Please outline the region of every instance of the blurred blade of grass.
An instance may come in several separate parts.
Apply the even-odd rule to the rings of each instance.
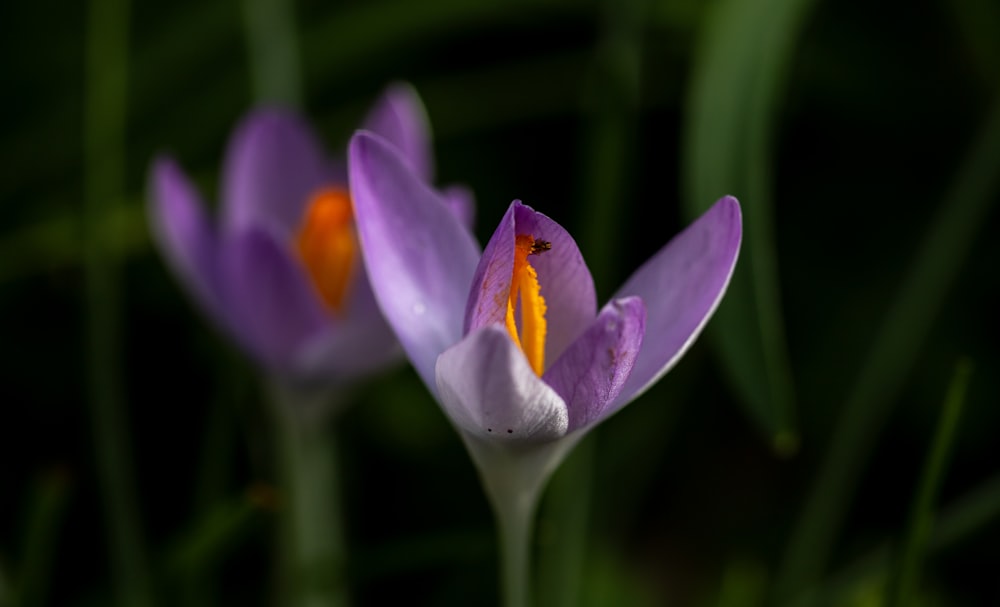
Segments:
[[[657,595],[655,586],[658,581],[645,576],[634,564],[623,558],[621,554],[609,546],[600,545],[587,553],[586,574],[582,579],[583,587],[579,593],[580,601],[573,607],[604,607],[612,605],[616,607],[653,607],[665,604]]]
[[[49,221],[21,229],[0,240],[0,283],[10,282],[40,273],[64,269],[80,263],[79,246],[81,223],[76,213],[63,215]],[[96,231],[107,256],[112,259],[120,259],[148,247],[149,239],[144,208],[136,201],[120,197],[116,200],[110,200],[103,220],[93,222],[92,229]]]
[[[472,3],[467,0],[426,0],[418,3],[407,0],[381,0],[355,4],[331,15],[329,19],[315,24],[303,32],[304,75],[306,82],[321,82],[340,79],[358,72],[363,67],[370,67],[376,59],[387,61],[403,49],[433,41],[450,33],[468,34],[470,29],[479,25],[495,26],[501,23],[530,22],[542,16],[564,16],[571,13],[593,14],[598,6],[597,0],[480,0]]]
[[[757,607],[763,604],[766,596],[767,586],[767,569],[763,564],[755,560],[740,558],[732,561],[725,569],[714,605],[716,607]]]
[[[283,505],[278,502],[273,488],[265,485],[253,485],[241,495],[216,502],[211,508],[205,510],[200,517],[186,530],[180,533],[163,554],[158,569],[164,580],[171,583],[205,576],[217,566],[224,557],[236,549],[238,545],[261,527],[268,513]]]
[[[773,221],[773,136],[781,94],[793,56],[792,50],[814,0],[721,0],[709,13],[696,53],[686,112],[689,125],[684,134],[684,201],[689,218],[698,216],[723,194],[734,194],[743,204],[745,226],[743,246],[732,282],[712,325],[712,334],[718,345],[725,365],[751,417],[768,436],[778,454],[793,452],[797,445],[793,384],[782,317]]]
[[[297,107],[301,105],[302,91],[299,46],[295,22],[293,2],[289,0],[243,0],[242,4],[244,15],[251,69],[253,74],[254,96],[257,103],[279,103]]]
[[[436,134],[450,136],[472,130],[493,128],[521,120],[574,110],[578,102],[576,85],[583,75],[586,58],[581,52],[546,56],[493,69],[442,77],[420,87],[421,94],[431,111]],[[79,217],[67,209],[67,213],[20,229],[0,237],[0,283],[22,279],[45,272],[73,268],[82,262],[78,253]],[[110,201],[106,220],[95,222],[109,255],[119,258],[145,252],[150,244],[145,207],[141,198],[131,196]],[[372,99],[367,95],[344,101],[342,110],[335,110],[320,116],[319,125],[349,132],[348,124],[361,115]],[[526,82],[534,83],[532,96],[516,96],[496,109],[495,100]],[[231,86],[231,82],[221,78],[219,88]],[[224,108],[220,105],[218,110],[220,121],[227,122],[223,118]],[[198,183],[205,182],[204,175],[196,173]],[[462,111],[451,112],[461,106]]]
[[[225,2],[196,3],[193,9],[176,18],[155,22],[161,25],[146,38],[136,41],[130,61],[133,66],[129,86],[130,99],[129,118],[136,131],[142,130],[142,123],[152,123],[160,118],[165,105],[176,98],[171,93],[200,64],[213,55],[239,32],[234,23],[232,7]],[[4,129],[0,141],[0,163],[7,169],[0,173],[0,200],[19,192],[36,192],[53,184],[62,184],[81,164],[81,151],[73,145],[52,145],[53,141],[65,141],[67,131],[78,127],[80,98],[75,95],[68,95],[38,106],[33,113],[21,117]],[[231,87],[217,89],[222,93],[229,93]]]
[[[33,607],[47,604],[47,590],[53,586],[51,574],[59,532],[69,499],[70,480],[66,470],[57,469],[47,471],[40,474],[30,495],[26,510],[27,518],[22,539],[21,560],[18,572],[18,607]],[[0,604],[8,604],[3,601],[0,594]]]
[[[9,575],[6,568],[6,563],[0,557],[0,605],[11,606],[15,606],[18,604],[14,589],[12,586]]]
[[[997,199],[997,190],[1000,185],[1000,98],[997,98],[960,167],[960,171],[933,218],[879,330],[831,435],[831,445],[809,491],[805,505],[792,532],[775,589],[778,598],[787,598],[815,583],[825,568],[862,468],[889,413],[894,400],[972,244],[984,225],[985,216]]]
[[[98,478],[108,535],[111,580],[117,604],[144,607],[153,604],[135,493],[121,372],[121,302],[117,261],[104,240],[103,221],[116,209],[111,205],[122,196],[125,186],[125,128],[127,111],[128,45],[130,6],[128,0],[91,0],[87,8],[83,129],[84,189],[82,254],[85,268],[86,362],[91,420]]]
[[[969,360],[963,359],[957,365],[941,411],[936,430],[923,470],[919,489],[910,513],[905,537],[892,569],[886,589],[885,607],[904,607],[911,604],[917,593],[918,582],[930,534],[934,526],[933,511],[951,452],[963,407],[972,365]]]
[[[481,564],[485,567],[497,557],[496,530],[483,528],[462,529],[436,529],[429,533],[407,537],[399,537],[383,544],[370,547],[360,546],[351,566],[351,579],[358,585],[376,583],[382,580],[436,570],[453,570]]]
[[[962,42],[969,48],[970,60],[984,84],[990,87],[1000,86],[1000,72],[997,68],[1000,57],[1000,38],[997,34],[1000,29],[1000,4],[993,0],[948,0],[941,3],[952,16],[959,31]]]
[[[596,285],[599,301],[604,301],[618,283],[621,269],[615,265],[620,256],[613,250],[619,240],[607,236],[621,233],[626,206],[621,201],[630,199],[631,181],[628,171],[634,163],[640,78],[641,37],[647,2],[643,0],[604,0],[602,15],[602,33],[597,46],[584,99],[585,123],[579,198],[584,202],[580,216],[574,220],[581,248]],[[596,437],[596,431],[581,441],[550,481],[541,515],[547,522],[548,542],[539,544],[535,583],[537,604],[555,607],[580,605],[588,550]]]
[[[963,541],[973,537],[984,528],[1000,519],[1000,476],[996,476],[957,500],[935,516],[935,524],[927,544],[926,555],[930,556],[947,550]],[[839,572],[804,590],[791,599],[782,603],[786,607],[813,607],[819,605],[845,605],[844,597],[851,595],[855,589],[883,576],[891,562],[891,545],[886,542],[859,558]]]

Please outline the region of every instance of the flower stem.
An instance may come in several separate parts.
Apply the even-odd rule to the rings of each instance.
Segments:
[[[302,88],[300,74],[299,48],[292,3],[287,0],[243,0],[243,6],[255,99],[259,102],[275,102],[300,106]]]
[[[508,607],[528,607],[530,603],[530,582],[531,544],[532,530],[537,500],[534,495],[519,495],[495,504],[499,525],[499,535],[501,555],[501,574],[503,597],[503,606]]]
[[[284,504],[282,508],[282,545],[284,553],[285,581],[291,597],[290,604],[300,607],[340,607],[348,604],[345,569],[345,550],[341,516],[340,494],[338,486],[337,447],[334,434],[326,423],[309,417],[308,412],[317,410],[329,394],[297,390],[286,385],[274,384],[272,391],[275,417],[280,483]]]

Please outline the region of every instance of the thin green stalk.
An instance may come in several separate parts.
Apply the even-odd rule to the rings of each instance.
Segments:
[[[501,571],[503,595],[503,606],[508,607],[527,607],[531,604],[530,595],[530,574],[532,530],[536,505],[536,500],[532,498],[501,500],[495,503],[499,526],[501,557]]]
[[[346,573],[346,555],[339,490],[338,450],[334,433],[324,419],[322,412],[328,404],[329,394],[305,391],[275,383],[272,389],[280,478],[282,543],[284,552],[285,583],[289,591],[290,604],[300,607],[338,607],[349,604]],[[320,414],[311,420],[309,412]]]
[[[690,219],[699,216],[724,193],[739,197],[744,210],[744,238],[740,256],[725,299],[713,319],[711,332],[726,370],[753,419],[769,437],[777,454],[788,455],[797,448],[796,398],[781,306],[779,270],[775,246],[773,178],[774,135],[795,49],[815,0],[722,0],[713,4],[706,16],[696,51],[686,106],[683,183],[685,209]]]
[[[121,198],[125,185],[125,122],[127,89],[129,0],[90,0],[86,40],[86,92],[84,112],[84,247],[89,391],[98,477],[109,534],[108,546],[116,602],[131,607],[141,607],[152,604],[146,560],[135,501],[122,390],[120,363],[120,302],[117,270],[115,260],[103,237],[102,221],[111,214],[113,202]]]
[[[64,517],[69,495],[70,481],[65,471],[57,469],[44,472],[36,481],[29,504],[21,554],[21,561],[18,573],[18,607],[27,607],[38,606],[47,604],[47,591],[52,585],[51,575],[53,562],[56,555],[59,533]],[[0,596],[0,605],[6,604]]]
[[[288,0],[243,0],[243,7],[255,97],[256,101],[265,103],[274,102],[300,106],[302,88],[300,72],[299,46],[292,2]]]
[[[971,371],[971,361],[963,360],[958,363],[941,412],[932,446],[926,460],[918,494],[910,514],[906,535],[901,548],[898,564],[887,586],[886,607],[903,607],[911,604],[911,598],[915,596],[921,566],[934,523],[933,510],[954,441],[959,420],[965,400],[965,396]]]
[[[577,445],[573,452],[554,474],[542,505],[542,515],[538,526],[545,531],[540,534],[536,587],[537,604],[553,607],[571,607],[579,605],[582,591],[592,509],[594,468],[597,437],[592,433]]]
[[[932,554],[943,551],[964,540],[973,537],[980,531],[1000,518],[1000,476],[995,476],[938,513],[925,553]],[[821,584],[817,584],[784,603],[785,607],[812,607],[818,605],[835,605],[846,604],[846,597],[855,589],[869,580],[880,577],[890,563],[890,546],[886,543],[874,549],[836,574],[828,577]]]
[[[896,394],[910,369],[971,245],[982,228],[1000,182],[1000,102],[998,98],[970,151],[952,188],[928,226],[928,230],[868,355],[831,436],[832,442],[789,541],[776,586],[776,598],[788,599],[816,583],[824,570],[864,464],[889,413]]]

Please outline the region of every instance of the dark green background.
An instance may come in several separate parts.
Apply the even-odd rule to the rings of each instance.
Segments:
[[[835,435],[831,430],[925,238],[1000,94],[1000,8],[989,0],[812,2],[786,63],[790,68],[774,109],[773,218],[782,315],[795,390],[800,449],[782,458],[717,355],[721,339],[702,339],[659,385],[601,427],[591,438],[593,488],[582,601],[589,605],[716,605],[725,572],[774,573],[810,483]],[[370,102],[392,79],[412,82],[425,102],[435,136],[439,183],[467,183],[478,198],[476,233],[484,243],[512,198],[519,198],[576,232],[582,251],[599,257],[598,292],[605,296],[687,222],[682,203],[691,78],[700,35],[712,14],[696,1],[646,2],[638,28],[639,68],[633,97],[617,104],[601,54],[615,12],[592,2],[296,2],[305,112],[333,153],[339,153]],[[185,581],[168,572],[169,551],[214,504],[236,502],[250,486],[273,483],[269,423],[254,370],[202,318],[149,243],[143,199],[149,160],[160,151],[173,152],[214,201],[218,168],[230,128],[254,104],[244,23],[239,2],[133,2],[129,36],[125,199],[107,231],[120,271],[119,312],[123,393],[142,526],[162,604],[184,604]],[[43,546],[52,559],[43,582],[50,605],[101,605],[111,601],[105,525],[97,486],[86,384],[82,243],[86,2],[11,4],[0,10],[3,86],[0,140],[0,568],[14,577],[31,545]],[[339,425],[352,590],[357,604],[493,604],[496,599],[494,523],[465,449],[412,371],[402,366],[358,393]],[[975,367],[939,502],[943,507],[996,479],[998,468],[998,215],[991,203],[968,239],[944,247],[967,246],[897,391],[838,534],[828,572],[841,571],[878,546],[901,536],[955,363],[967,356]],[[992,515],[961,540],[928,555],[919,595],[928,605],[997,605],[996,564],[1000,527]],[[257,509],[226,538],[207,583],[215,604],[270,605],[274,514]],[[588,227],[587,201],[594,192],[595,124],[608,106],[619,118],[622,177],[608,177],[618,195],[608,230]],[[537,533],[542,548],[558,540],[558,514],[544,509]],[[42,537],[29,524],[42,503],[56,503]],[[758,207],[732,184],[719,181],[715,195],[736,194],[748,216]]]

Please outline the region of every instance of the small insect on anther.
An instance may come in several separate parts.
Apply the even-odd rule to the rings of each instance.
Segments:
[[[552,246],[551,242],[536,238],[533,242],[529,251],[529,254],[534,255],[540,254],[546,251],[551,250]]]

